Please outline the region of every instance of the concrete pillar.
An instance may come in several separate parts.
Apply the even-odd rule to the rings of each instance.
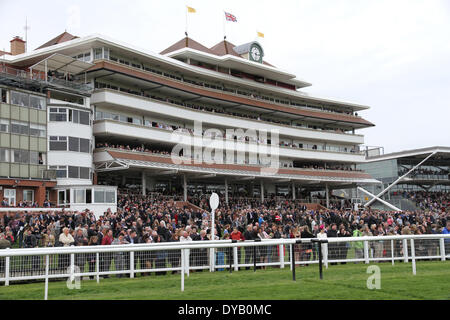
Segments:
[[[145,196],[146,196],[146,175],[144,171],[143,170],[141,174],[142,176],[142,195]]]
[[[229,201],[228,200],[228,181],[226,177],[225,180],[225,202],[228,206]]]
[[[329,192],[329,188],[328,184],[325,185],[326,189],[326,206],[328,209],[330,205]]]
[[[295,183],[296,182],[292,181],[292,199],[295,200],[296,200],[296,192]]]
[[[264,200],[264,183],[262,179],[261,181],[261,202],[265,201]]]
[[[122,176],[122,185],[124,186],[126,183],[126,176],[124,173]]]
[[[183,174],[183,184],[184,196],[183,200],[184,198],[184,201],[187,201],[187,181],[186,174]]]

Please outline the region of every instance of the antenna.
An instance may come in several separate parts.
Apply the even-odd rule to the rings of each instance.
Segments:
[[[28,43],[27,38],[27,34],[28,30],[32,29],[31,28],[29,25],[28,27],[27,18],[26,16],[26,22],[24,27],[25,33],[25,52],[27,52],[27,47]]]

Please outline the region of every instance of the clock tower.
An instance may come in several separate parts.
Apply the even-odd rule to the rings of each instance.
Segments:
[[[263,63],[264,52],[261,45],[256,41],[252,41],[254,42],[247,43],[233,48],[235,52],[241,56],[242,58],[247,59],[251,61],[259,63]]]

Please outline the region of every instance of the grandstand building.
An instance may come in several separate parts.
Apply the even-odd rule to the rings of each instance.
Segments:
[[[56,205],[77,209],[90,208],[99,213],[109,207],[115,210],[118,185],[121,190],[140,192],[145,195],[151,192],[178,193],[185,202],[191,194],[218,192],[228,201],[228,194],[238,192],[249,197],[287,196],[309,202],[311,191],[326,190],[327,201],[332,190],[379,183],[371,175],[358,170],[357,165],[365,161],[363,149],[364,137],[357,131],[374,125],[359,115],[367,106],[309,95],[302,90],[311,85],[291,73],[278,68],[265,61],[264,48],[256,41],[237,46],[223,39],[210,49],[187,36],[158,54],[99,35],[78,38],[65,32],[33,51],[25,52],[22,39],[16,37],[11,43],[11,51],[0,58],[2,99],[1,110],[1,195],[13,206],[21,199],[34,199],[41,205],[45,197]],[[212,141],[219,142],[213,145],[214,162],[203,158]],[[276,160],[276,170],[264,171],[269,165],[260,154]],[[33,197],[23,188],[33,185]],[[40,131],[37,137],[31,135],[35,127]],[[35,101],[40,100],[39,108],[34,108]],[[245,134],[229,134],[240,130]]]
[[[384,154],[373,149],[372,154],[368,154],[365,163],[358,164],[357,168],[369,174],[376,179],[382,182],[382,184],[367,186],[367,190],[373,194],[377,195],[384,190],[388,189],[380,198],[402,210],[410,210],[412,211],[420,209],[416,200],[411,198],[410,194],[420,193],[441,194],[450,192],[450,148],[441,146],[423,148]],[[353,193],[359,193],[353,197],[360,197],[362,203],[370,205],[374,208],[387,209],[386,205],[366,194],[353,189]]]

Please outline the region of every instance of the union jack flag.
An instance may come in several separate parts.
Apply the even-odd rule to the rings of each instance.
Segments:
[[[225,12],[225,16],[227,21],[236,22],[237,22],[237,18],[233,15],[229,13]]]

